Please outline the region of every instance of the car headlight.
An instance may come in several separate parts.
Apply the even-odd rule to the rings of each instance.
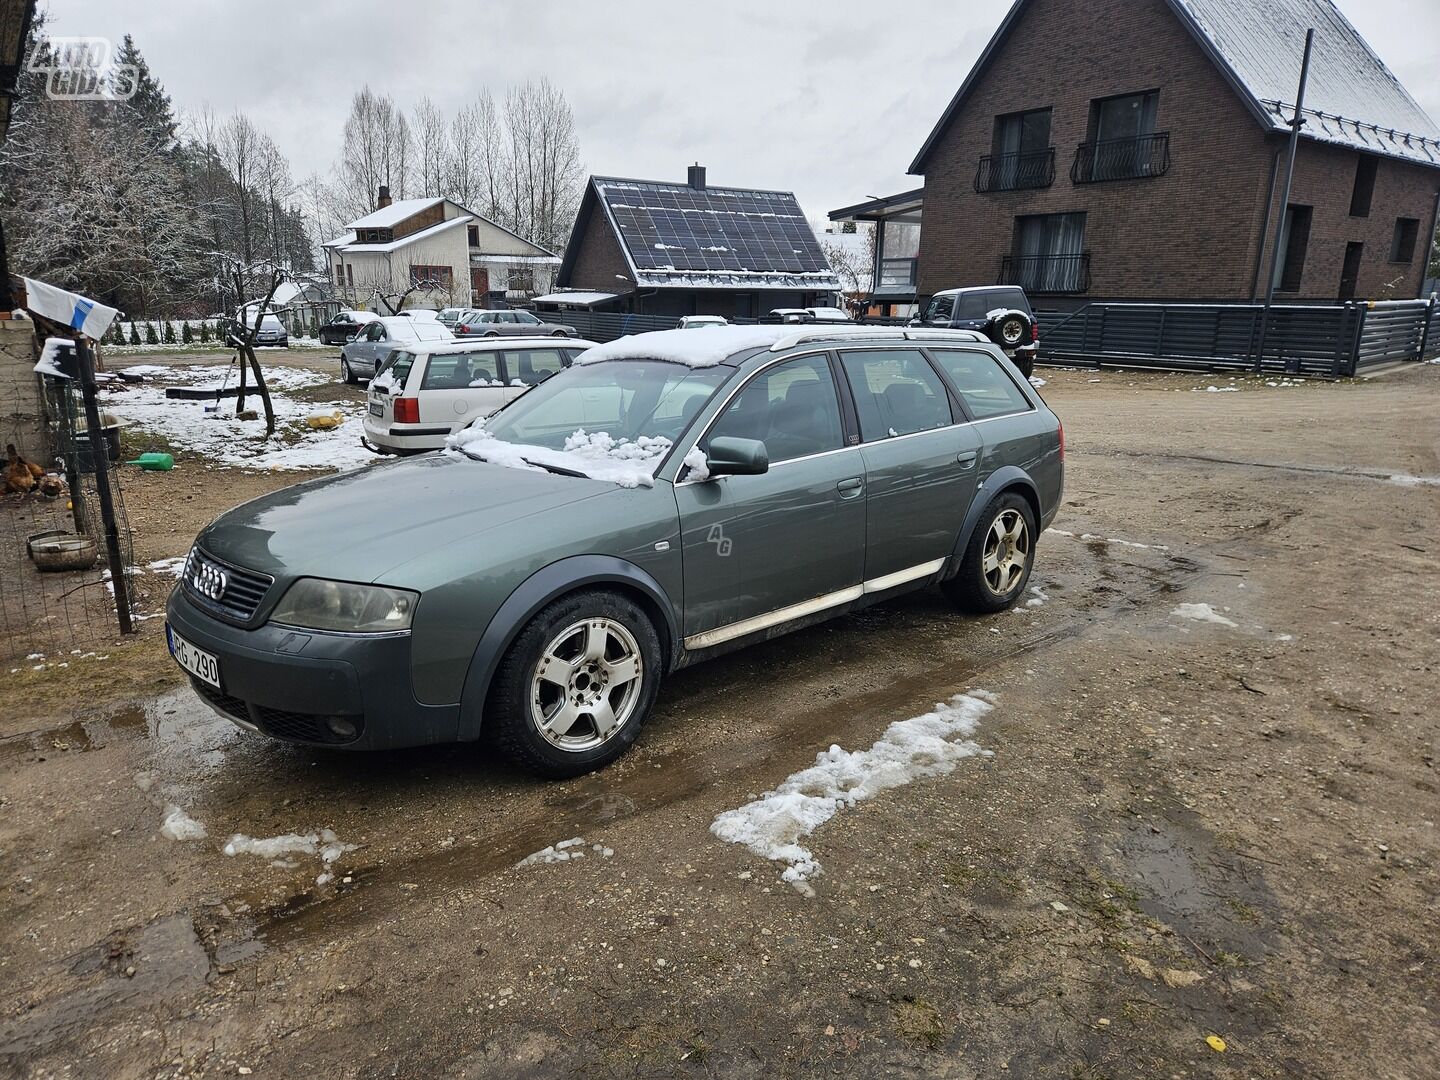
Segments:
[[[385,587],[306,578],[297,581],[288,589],[271,615],[272,621],[309,629],[354,633],[382,633],[409,630],[418,598],[417,593]]]

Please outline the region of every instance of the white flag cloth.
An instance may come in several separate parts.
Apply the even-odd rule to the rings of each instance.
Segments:
[[[106,333],[117,314],[117,310],[63,289],[32,279],[24,278],[27,297],[26,306],[32,312],[50,319],[97,340]]]

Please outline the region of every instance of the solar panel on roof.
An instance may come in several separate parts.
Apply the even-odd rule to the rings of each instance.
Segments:
[[[725,274],[830,274],[830,268],[793,194],[729,189],[697,189],[686,186],[630,182],[599,183],[600,192],[638,270]]]

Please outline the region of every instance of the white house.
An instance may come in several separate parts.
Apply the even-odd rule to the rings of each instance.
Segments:
[[[380,187],[375,211],[347,224],[347,232],[325,243],[329,272],[339,298],[352,307],[388,314],[391,305],[410,307],[483,306],[501,301],[522,302],[551,289],[560,257],[448,199],[436,197],[391,201],[387,187]]]

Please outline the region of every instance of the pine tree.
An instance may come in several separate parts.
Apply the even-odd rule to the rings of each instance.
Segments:
[[[145,343],[148,345],[155,345],[160,343],[154,324],[148,321],[145,324]]]
[[[115,74],[112,78],[112,88],[120,97],[134,90],[129,99],[118,102],[117,116],[123,121],[130,123],[152,137],[157,148],[169,152],[176,146],[176,123],[169,96],[159,81],[154,78],[143,55],[135,44],[132,35],[126,34],[115,59]]]
[[[173,322],[167,318],[163,323],[162,340],[164,344],[176,344],[177,340]]]
[[[187,320],[182,323],[181,340],[183,344],[191,344],[194,340],[190,322]]]
[[[199,340],[203,343],[208,343],[211,338],[209,322],[203,319],[200,321],[199,336]]]
[[[130,325],[129,345],[137,345],[141,344],[141,340],[136,323],[132,322]]]

